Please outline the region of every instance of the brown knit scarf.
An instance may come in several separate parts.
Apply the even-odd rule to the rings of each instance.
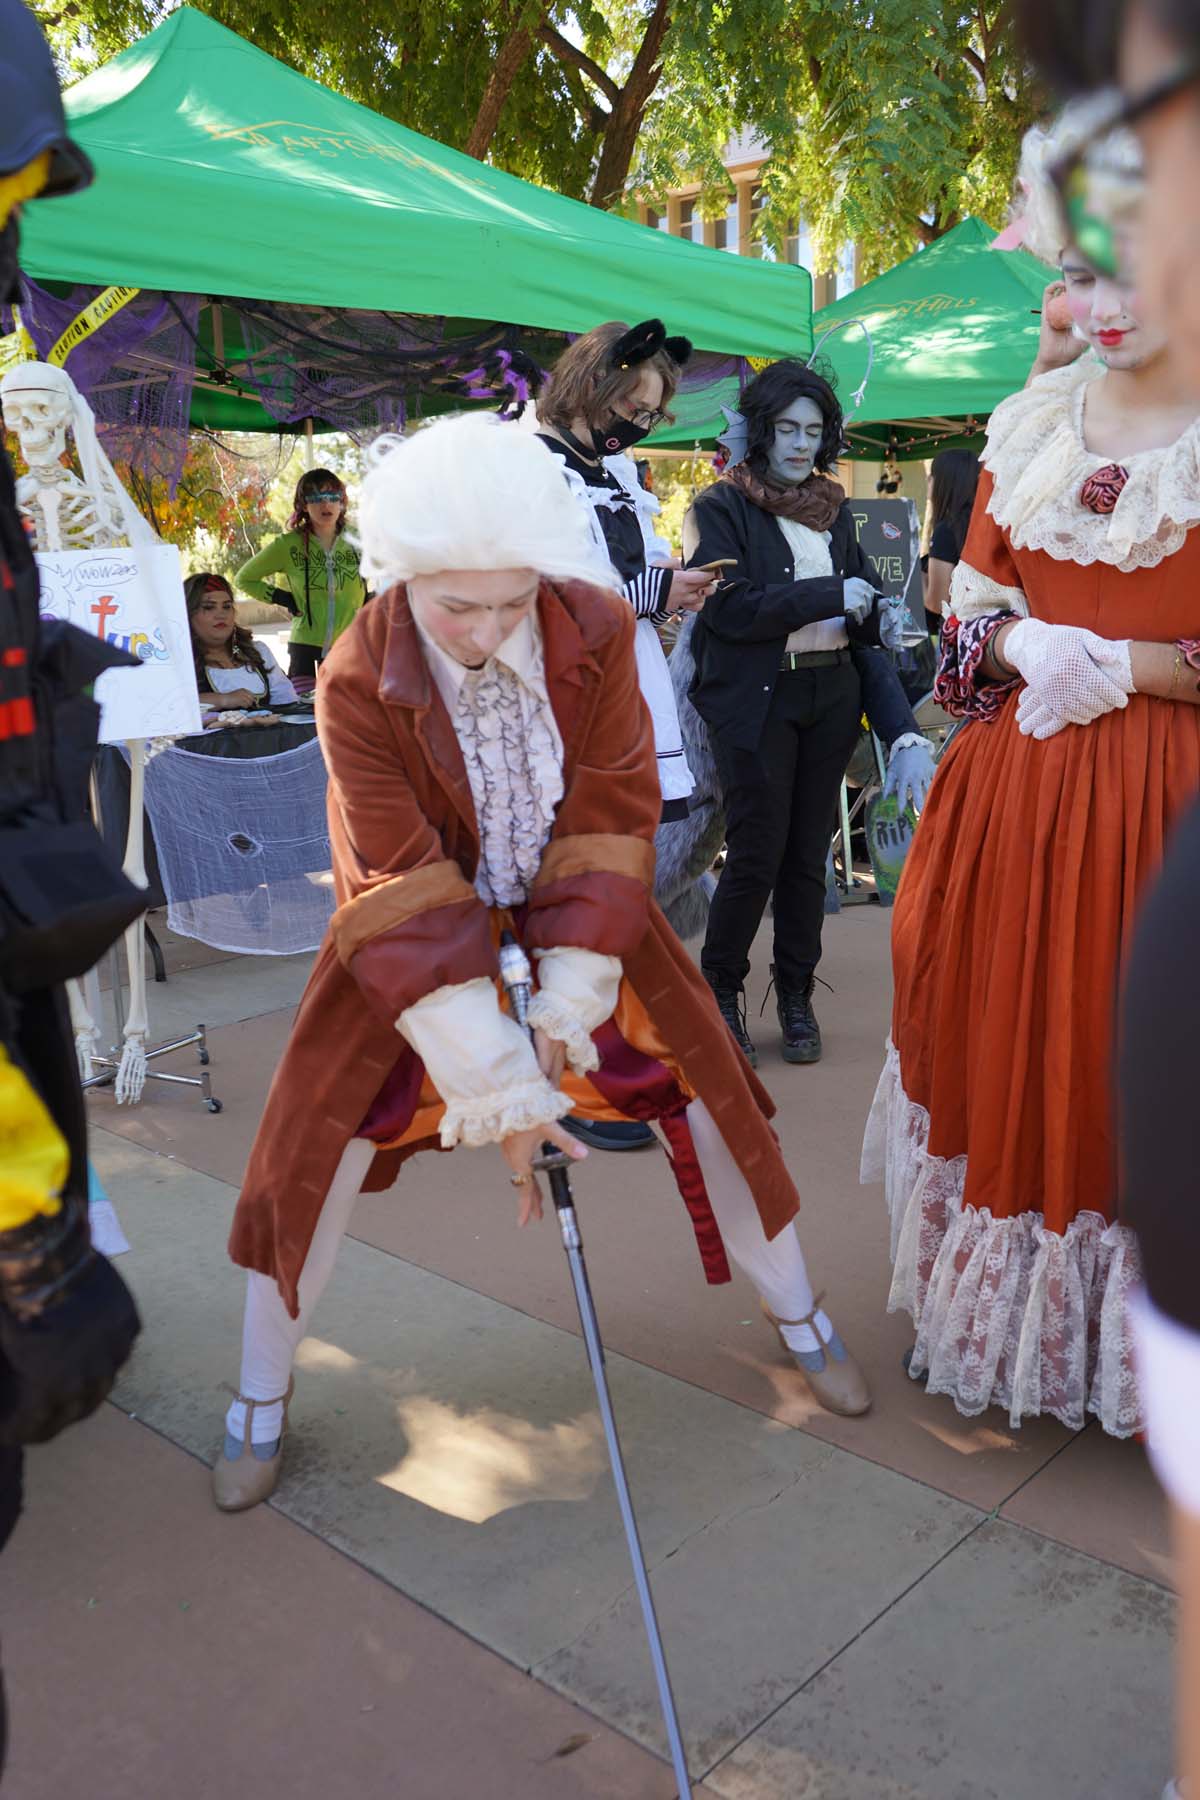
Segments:
[[[830,530],[846,497],[844,488],[831,478],[815,473],[802,483],[795,485],[779,485],[756,476],[746,463],[740,463],[726,473],[723,479],[736,487],[754,504],[771,514],[785,517],[821,533]]]

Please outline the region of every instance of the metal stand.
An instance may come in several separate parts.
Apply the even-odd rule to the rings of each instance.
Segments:
[[[198,1045],[198,1062],[205,1066],[203,1074],[198,1077],[189,1077],[146,1068],[146,1080],[199,1088],[202,1101],[209,1113],[220,1113],[224,1107],[222,1101],[212,1095],[210,1078],[207,1068],[209,1053],[206,1044],[205,1025],[199,1024],[195,1031],[187,1036],[160,1045],[145,1052],[147,1064],[154,1059],[192,1045]],[[121,1059],[120,1053],[114,1046],[109,1056],[93,1056],[92,1061],[101,1065],[101,1072],[81,1082],[85,1090],[114,1084]]]
[[[206,1042],[206,1027],[201,1022],[191,1034],[145,1050],[147,1062],[192,1045],[197,1046],[197,1059],[203,1070],[199,1077],[189,1077],[146,1068],[146,1080],[198,1088],[202,1102],[210,1113],[221,1113],[223,1102],[212,1095],[208,1067],[210,1056]],[[84,1090],[113,1085],[121,1062],[125,1021],[119,942],[115,942],[107,952],[114,1023],[114,1036],[109,1055],[93,1055],[92,1062],[101,1066],[101,1071],[81,1083]],[[91,805],[96,829],[103,836],[103,822],[98,781],[93,767],[90,784]],[[154,963],[156,983],[167,979],[160,946],[148,927],[146,933]]]
[[[855,822],[865,810],[872,789],[868,784],[862,788],[856,801],[851,807],[847,781],[843,777],[839,799],[839,826],[833,837],[831,849],[835,859],[840,851],[843,873],[838,877],[835,864],[835,878],[842,904],[856,905],[873,902],[876,898],[874,890],[866,886],[853,872],[852,833]],[[878,736],[872,732],[870,739],[880,786],[886,778],[886,762]]]
[[[692,1800],[692,1791],[675,1703],[626,1474],[608,1386],[605,1361],[568,1174],[569,1159],[551,1145],[543,1145],[543,1155],[533,1165],[538,1171],[547,1173],[571,1276],[606,1440],[610,1463],[651,1657],[678,1793],[678,1800]],[[532,979],[529,961],[511,933],[504,932],[500,957],[501,975],[518,1023],[526,1030]]]

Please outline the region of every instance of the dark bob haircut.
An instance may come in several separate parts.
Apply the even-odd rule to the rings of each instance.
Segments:
[[[773,445],[775,421],[792,403],[801,398],[812,399],[820,408],[825,426],[815,461],[817,472],[829,474],[845,447],[843,413],[832,385],[819,373],[798,360],[785,359],[768,366],[742,392],[739,409],[747,424],[747,448],[745,460],[753,473],[761,477],[767,473],[768,455]]]
[[[956,533],[960,552],[967,533],[976,493],[979,475],[979,460],[976,454],[966,449],[957,448],[940,451],[933,458],[930,471],[930,509],[933,524],[948,523]]]

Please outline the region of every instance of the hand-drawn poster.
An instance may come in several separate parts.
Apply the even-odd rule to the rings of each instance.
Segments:
[[[110,670],[99,677],[94,691],[101,708],[100,742],[108,743],[199,732],[202,727],[178,551],[174,545],[40,553],[37,557],[41,581],[41,610],[44,615],[64,620],[137,656],[141,668]]]

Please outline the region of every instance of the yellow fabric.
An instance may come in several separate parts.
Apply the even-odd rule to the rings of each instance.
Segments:
[[[40,193],[49,178],[51,162],[50,151],[44,151],[18,171],[0,177],[0,227],[6,224],[15,207]]]
[[[70,1150],[38,1094],[0,1046],[0,1230],[12,1229],[39,1215],[52,1216],[62,1208],[59,1193],[67,1178]]]

